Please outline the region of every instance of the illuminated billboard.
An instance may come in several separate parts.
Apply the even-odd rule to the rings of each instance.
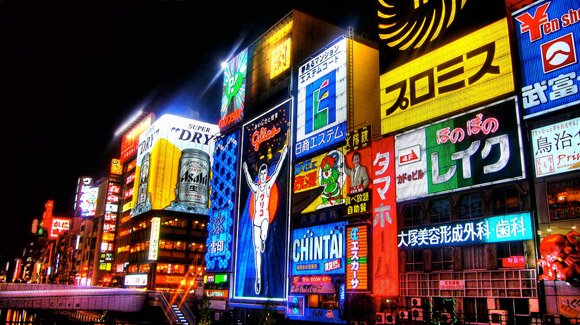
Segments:
[[[119,159],[112,159],[111,162],[110,174],[117,175],[121,175],[122,173],[122,164]]]
[[[219,131],[215,125],[167,114],[162,116],[152,125],[140,135],[134,186],[132,217],[150,210],[167,210],[203,214],[209,214],[209,183],[211,168],[210,158],[213,154],[214,138]]]
[[[578,49],[580,49],[580,24],[577,23],[580,15],[577,11],[580,7],[580,0],[555,0],[551,1],[539,1],[534,4],[512,14],[519,50],[522,86],[521,91],[524,118],[528,118],[580,103],[579,82],[577,78],[580,70],[580,64],[578,60]]]
[[[439,122],[395,136],[396,190],[397,202],[452,191],[525,178],[517,102],[514,97]]]
[[[211,209],[210,218],[208,224],[208,237],[206,241],[207,252],[205,258],[207,272],[226,271],[231,271],[232,265],[234,226],[234,222],[237,208],[236,201],[238,168],[239,162],[240,130],[224,136],[216,142],[213,159],[211,187],[212,188],[211,199]]]
[[[353,132],[347,134],[347,143],[344,148],[345,156],[347,180],[346,211],[346,216],[371,213],[372,181],[372,156],[370,130],[370,126],[357,129]]]
[[[219,124],[219,128],[223,130],[227,127],[239,122],[243,117],[247,77],[248,55],[248,50],[246,49],[228,62],[224,70],[223,92],[222,95],[221,108]]]
[[[494,23],[381,75],[380,80],[380,95],[381,133],[385,134],[412,126],[497,97],[508,93],[514,90],[514,86],[507,19],[503,19]]]
[[[345,157],[341,150],[333,150],[329,152],[297,163],[294,168],[294,203],[292,207],[292,214],[313,212],[320,209],[338,206],[342,206],[345,201],[344,194],[346,190],[347,182],[347,174],[345,168]]]
[[[123,135],[121,146],[121,153],[120,160],[122,164],[131,157],[137,154],[138,148],[138,142],[140,134],[148,128],[152,124],[154,116],[153,114],[149,114],[140,122],[135,126],[128,132]]]
[[[580,118],[576,118],[534,129],[531,131],[532,139],[532,147],[533,151],[536,176],[540,177],[567,172],[580,169],[580,143],[577,139],[580,133]]]
[[[395,152],[394,137],[390,136],[372,143],[372,152],[373,156],[372,171],[373,178],[372,205],[373,210],[372,223],[372,241],[373,261],[372,265],[373,287],[373,293],[380,296],[399,296],[398,266],[397,233],[397,222],[395,172]]]
[[[290,274],[293,276],[300,275],[320,275],[345,274],[345,242],[346,222],[335,223],[315,226],[293,230],[291,245],[292,249],[291,254],[291,270]]]
[[[151,227],[149,245],[148,260],[157,260],[158,256],[159,242],[159,238],[161,222],[161,218],[159,217],[155,217],[151,219]]]
[[[53,216],[51,221],[51,225],[49,235],[50,238],[56,238],[61,234],[69,230],[71,225],[71,220],[70,218],[66,218],[56,217]]]
[[[520,213],[452,223],[441,225],[434,225],[408,229],[402,229],[398,235],[398,247],[401,249],[410,249],[440,247],[468,245],[517,241],[533,239],[534,231],[530,212]]]
[[[368,257],[369,253],[368,240],[369,239],[368,226],[363,224],[361,225],[348,226],[346,233],[346,254],[347,258],[346,277],[346,289],[353,291],[367,291],[369,288],[369,283],[368,279],[369,275],[369,268]]]
[[[79,207],[81,211],[81,217],[91,217],[95,215],[96,211],[98,193],[99,187],[94,187],[82,185],[80,193],[80,200]]]
[[[242,136],[242,152],[241,157],[243,174],[239,178],[239,209],[237,227],[237,238],[233,290],[234,299],[283,301],[287,293],[287,278],[286,261],[288,254],[288,200],[290,158],[288,154],[289,134],[288,126],[292,104],[292,100],[288,100],[265,113],[244,124]]]
[[[345,139],[346,135],[347,107],[347,38],[342,38],[329,45],[318,54],[299,67],[298,76],[298,93],[297,98],[296,141],[294,152],[296,158],[324,149]]]

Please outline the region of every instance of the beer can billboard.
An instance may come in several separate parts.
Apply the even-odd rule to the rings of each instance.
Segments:
[[[520,56],[522,86],[521,91],[524,119],[532,117],[580,103],[579,78],[580,64],[577,51],[580,47],[580,24],[578,24],[580,14],[576,11],[580,8],[580,0],[555,0],[551,1],[539,1],[534,4],[512,14]]]
[[[513,97],[473,111],[395,136],[396,168],[396,190],[397,202],[447,192],[525,178],[517,102]]]
[[[236,201],[238,172],[239,168],[240,131],[237,130],[229,134],[225,135],[216,141],[213,159],[211,187],[212,187],[211,200],[211,212],[208,224],[208,237],[206,242],[207,250],[205,259],[207,272],[231,271],[232,266],[234,229],[235,217],[237,214],[237,206]]]
[[[218,126],[194,120],[166,114],[159,119],[140,135],[138,152],[133,200],[133,209],[130,216],[135,216],[150,210],[167,210],[203,214],[209,214],[209,183],[211,167],[210,158],[213,154],[214,138],[219,132]]]
[[[284,301],[286,296],[288,287],[287,268],[288,244],[289,238],[288,202],[290,157],[289,150],[290,136],[288,126],[292,104],[291,98],[245,124],[242,129],[242,152],[241,156],[242,170],[239,180],[239,210],[238,214],[233,292],[233,299],[254,301],[261,300]]]
[[[298,158],[323,149],[346,139],[347,103],[347,38],[341,38],[329,45],[318,54],[299,67],[298,80],[297,115],[296,141],[294,151],[295,157]]]

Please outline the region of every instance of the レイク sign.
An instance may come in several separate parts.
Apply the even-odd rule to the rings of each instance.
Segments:
[[[396,164],[396,192],[398,202],[443,192],[455,191],[460,189],[481,186],[485,184],[504,182],[525,177],[518,116],[515,97],[421,128],[395,136]]]
[[[580,101],[579,81],[578,81],[580,66],[577,52],[580,47],[580,15],[578,11],[580,4],[580,0],[555,0],[551,1],[539,1],[534,5],[513,13],[515,30],[517,35],[520,56],[522,80],[523,87],[521,88],[524,113],[524,118],[529,118],[576,104]]]
[[[402,249],[430,248],[434,247],[467,245],[476,244],[504,242],[526,240],[533,238],[533,228],[531,216],[529,212],[521,213],[487,218],[476,220],[408,229],[401,230],[398,235],[399,239],[398,247]]]

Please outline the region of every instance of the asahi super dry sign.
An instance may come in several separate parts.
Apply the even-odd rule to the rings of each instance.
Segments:
[[[135,216],[150,210],[169,210],[194,213],[209,214],[209,184],[211,167],[210,160],[214,146],[214,138],[219,131],[216,125],[166,114],[140,135],[133,200],[133,209],[130,215]]]
[[[512,98],[421,128],[396,136],[395,140],[396,162],[396,180],[397,202],[420,197],[493,183],[498,183],[525,177],[521,148],[521,139],[516,100]]]
[[[283,301],[287,293],[287,283],[286,256],[288,256],[288,194],[289,186],[288,172],[290,164],[288,124],[293,101],[289,100],[248,122],[243,126],[242,135],[243,142],[241,158],[243,175],[239,177],[239,206],[235,268],[234,291],[233,295],[234,299]]]

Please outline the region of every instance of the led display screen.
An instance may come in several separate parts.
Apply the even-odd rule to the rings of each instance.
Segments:
[[[224,130],[227,126],[232,126],[240,121],[243,117],[247,77],[248,55],[248,50],[246,49],[228,62],[224,70],[223,93],[222,92],[221,108],[219,124],[219,129]]]
[[[372,241],[373,261],[372,265],[373,287],[373,291],[376,295],[385,296],[396,296],[399,294],[398,267],[398,251],[396,247],[397,241],[397,217],[396,202],[394,137],[391,136],[372,143],[372,152],[373,156],[372,163],[373,184],[372,203],[373,208],[372,225]]]
[[[426,226],[410,229],[404,229],[399,232],[398,237],[398,247],[401,249],[410,249],[440,247],[468,245],[517,241],[533,239],[534,231],[530,212],[521,213],[499,216],[467,221],[437,225]]]
[[[497,97],[513,91],[514,87],[507,19],[503,19],[477,31],[390,71],[380,76],[381,133],[384,134],[399,130]]]
[[[123,163],[130,158],[136,154],[138,150],[138,142],[140,134],[148,128],[152,123],[154,118],[154,114],[149,114],[140,122],[130,130],[130,131],[123,135],[121,146],[121,155],[120,159],[121,163]]]
[[[213,159],[211,187],[212,188],[211,199],[211,211],[208,226],[208,237],[206,241],[207,250],[205,259],[207,272],[224,271],[231,271],[232,263],[232,252],[234,223],[236,212],[236,195],[237,191],[236,184],[239,161],[240,131],[238,130],[230,134],[224,136],[216,142]]]
[[[580,169],[580,118],[576,118],[534,129],[531,131],[532,139],[532,146],[536,176],[540,177],[567,172]]]
[[[299,67],[298,80],[296,142],[294,152],[296,158],[324,149],[346,138],[347,102],[347,38],[342,38],[329,45],[318,54]]]
[[[203,214],[209,214],[209,184],[211,168],[211,158],[213,154],[214,140],[219,131],[216,125],[166,114],[162,116],[152,125],[140,135],[134,185],[133,206],[131,213],[133,217],[149,210],[167,210]]]
[[[345,274],[345,242],[346,222],[335,223],[315,226],[305,228],[295,229],[292,234],[291,249],[291,276],[301,275],[316,274],[320,275],[341,274]]]
[[[348,226],[346,233],[346,254],[347,258],[346,277],[346,289],[354,291],[365,291],[369,289],[368,276],[369,268],[368,257],[369,253],[368,244],[368,225],[356,225],[354,226]]]
[[[524,118],[529,118],[576,104],[580,101],[578,74],[580,67],[577,51],[580,47],[580,29],[579,18],[580,0],[554,0],[538,2],[512,14],[520,56],[522,86],[521,91]]]
[[[458,190],[493,183],[498,183],[525,177],[517,105],[514,97],[446,120],[399,135],[395,137],[396,192],[397,202],[433,194]]]
[[[347,179],[347,175],[345,167],[345,157],[341,150],[333,150],[324,154],[296,163],[294,170],[294,203],[292,207],[292,213],[295,214],[313,212],[320,209],[339,206],[342,206],[345,202],[344,194],[346,193]]]
[[[289,134],[288,125],[293,101],[289,100],[244,124],[242,132],[242,174],[239,181],[239,210],[236,235],[237,234],[234,289],[233,297],[237,299],[282,301],[287,296],[287,280],[286,259],[288,255],[288,200],[290,158],[288,154]]]

